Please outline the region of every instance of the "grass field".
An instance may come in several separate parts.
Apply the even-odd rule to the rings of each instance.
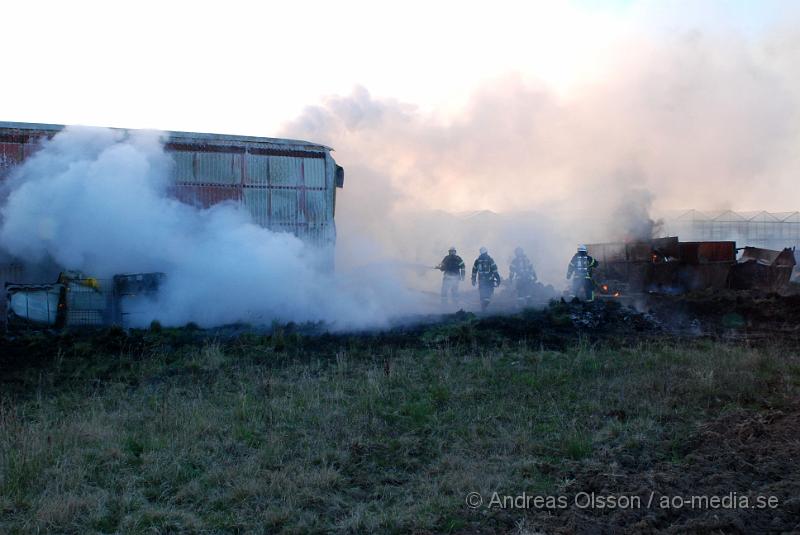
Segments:
[[[632,467],[658,462],[682,463],[689,438],[699,422],[731,411],[778,405],[798,392],[800,361],[796,353],[769,344],[756,347],[662,337],[597,342],[575,336],[558,349],[545,349],[534,339],[497,337],[488,342],[475,337],[469,321],[425,329],[411,345],[375,337],[305,337],[297,334],[247,335],[225,340],[197,337],[189,344],[174,344],[165,332],[145,333],[146,344],[130,344],[122,333],[114,343],[75,340],[62,344],[36,366],[17,370],[0,385],[5,391],[0,401],[0,533],[371,533],[521,531],[529,524],[523,513],[465,506],[466,493],[557,493],[580,470],[610,452]]]

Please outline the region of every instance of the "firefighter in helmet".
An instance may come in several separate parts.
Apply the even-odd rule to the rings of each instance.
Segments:
[[[532,264],[520,246],[515,249],[515,255],[510,264],[508,282],[514,282],[518,300],[521,304],[527,304],[532,298],[534,284],[537,280],[537,276]]]
[[[458,304],[458,297],[459,283],[465,279],[465,265],[461,257],[457,255],[455,247],[450,247],[448,253],[437,267],[443,274],[441,293],[442,304],[446,306],[449,294],[453,304]]]
[[[572,283],[573,295],[588,301],[593,301],[594,297],[594,282],[592,278],[593,270],[597,267],[598,263],[593,257],[589,256],[585,245],[580,245],[571,260],[569,264],[566,276],[567,279],[572,278]]]
[[[478,285],[482,311],[486,310],[493,294],[494,288],[500,285],[501,279],[495,262],[488,254],[486,247],[480,247],[480,254],[473,264],[471,280],[473,286]]]

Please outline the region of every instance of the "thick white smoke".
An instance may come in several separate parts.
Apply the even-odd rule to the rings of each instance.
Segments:
[[[214,285],[180,289],[175,318],[235,318],[249,311],[279,311],[292,318],[385,316],[405,293],[383,290],[401,269],[416,288],[436,293],[441,274],[425,267],[435,265],[453,244],[469,266],[482,244],[487,246],[505,274],[514,247],[524,246],[542,279],[563,288],[565,266],[578,243],[617,240],[656,233],[660,215],[680,209],[795,211],[800,197],[800,33],[796,8],[781,16],[783,24],[747,33],[704,24],[659,31],[648,25],[619,38],[596,73],[562,93],[525,73],[525,68],[486,81],[473,92],[462,107],[447,117],[358,87],[349,95],[330,97],[285,126],[279,134],[334,146],[337,160],[346,170],[346,186],[337,193],[337,267],[359,267],[358,279],[307,277],[309,251],[288,236],[260,235],[233,206],[200,212],[174,203],[163,196],[162,156],[155,140],[108,141],[109,133],[73,132],[95,140],[94,153],[81,158],[54,156],[28,163],[14,186],[22,202],[17,215],[9,205],[1,240],[20,255],[60,257],[73,267],[101,265],[105,271],[144,269],[177,270],[192,276],[171,278],[170,285],[187,284],[213,269]],[[102,168],[106,150],[117,160],[131,157],[133,165],[113,173],[134,182],[117,207],[100,188],[110,187],[101,180],[90,188],[65,185],[64,197],[37,187],[22,196],[22,185],[33,177],[55,179],[84,173],[80,167]],[[141,196],[143,184],[150,184],[153,210],[128,205],[127,200]],[[668,12],[682,12],[698,2],[679,2],[669,7],[652,4],[659,20]],[[245,252],[251,265],[241,265],[233,253],[226,264],[224,244]],[[97,233],[100,222],[123,216],[128,223]],[[203,302],[218,295],[232,296],[217,309]],[[75,145],[62,151],[72,155],[91,150]],[[239,295],[252,279],[260,290]],[[242,235],[255,232],[255,247]],[[555,62],[563,51],[551,50]],[[132,180],[143,172],[149,180]],[[112,194],[126,188],[114,185]],[[359,290],[340,290],[348,284]]]
[[[359,228],[384,248],[381,252],[417,264],[437,260],[451,243],[470,261],[485,244],[503,269],[515,245],[523,245],[540,273],[556,285],[563,286],[565,266],[578,243],[621,240],[657,231],[659,217],[676,209],[797,211],[800,197],[800,144],[800,34],[796,10],[783,25],[748,35],[701,26],[673,32],[643,31],[623,39],[608,55],[614,59],[595,77],[579,82],[565,95],[530,77],[513,73],[486,82],[472,94],[461,110],[447,118],[357,87],[350,95],[332,96],[287,125],[283,134],[330,144],[337,149],[337,159],[348,171],[348,185],[339,198],[340,251],[350,261],[349,237]],[[364,225],[379,214],[384,225]]]
[[[232,202],[201,210],[168,197],[167,192],[171,159],[163,150],[158,132],[128,132],[105,129],[69,127],[44,144],[43,148],[14,171],[9,180],[4,203],[1,209],[0,248],[28,263],[54,261],[57,265],[103,278],[122,273],[160,271],[168,274],[157,305],[147,317],[140,316],[141,323],[156,319],[171,325],[193,321],[205,326],[241,321],[255,322],[324,320],[335,327],[378,326],[392,316],[412,309],[414,297],[397,284],[386,270],[378,278],[363,274],[358,279],[316,271],[318,252],[290,234],[271,232],[252,223],[247,210]]]

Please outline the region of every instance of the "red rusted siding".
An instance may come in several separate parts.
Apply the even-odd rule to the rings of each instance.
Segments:
[[[180,201],[203,208],[225,201],[235,201],[246,207],[257,224],[278,231],[288,231],[314,245],[327,246],[335,242],[335,195],[337,166],[331,157],[329,148],[301,141],[206,134],[173,132],[167,134],[165,149],[174,159],[171,194]],[[42,139],[51,137],[64,127],[56,125],[28,125],[16,123],[0,123],[0,181],[15,166],[39,149]]]
[[[733,264],[736,260],[736,243],[732,241],[722,241],[718,242],[679,242],[680,259],[683,263],[692,264],[702,264],[720,262],[727,262]]]
[[[170,187],[170,194],[177,199],[185,203],[202,208],[208,208],[216,204],[227,201],[234,201],[238,203],[242,201],[242,189],[240,185],[200,184],[193,184],[179,183]]]

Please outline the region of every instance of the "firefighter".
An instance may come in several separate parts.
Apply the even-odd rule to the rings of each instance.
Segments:
[[[517,292],[518,301],[523,304],[529,303],[532,297],[534,284],[537,280],[537,276],[532,264],[520,246],[515,249],[515,255],[510,264],[508,282],[515,282],[515,288]]]
[[[449,294],[453,304],[458,304],[458,295],[459,283],[465,279],[465,265],[461,257],[457,255],[456,247],[450,247],[448,253],[436,268],[443,272],[443,276],[441,294],[442,304],[446,306]]]
[[[495,262],[488,254],[486,247],[481,247],[479,256],[475,261],[472,270],[471,281],[473,286],[478,285],[482,311],[486,310],[490,301],[495,287],[499,286],[501,279]]]
[[[585,301],[593,301],[594,297],[594,282],[592,278],[593,270],[597,267],[598,263],[593,257],[589,256],[585,245],[579,245],[576,253],[572,258],[569,264],[566,276],[567,279],[572,278],[573,295],[580,298],[582,294]]]

